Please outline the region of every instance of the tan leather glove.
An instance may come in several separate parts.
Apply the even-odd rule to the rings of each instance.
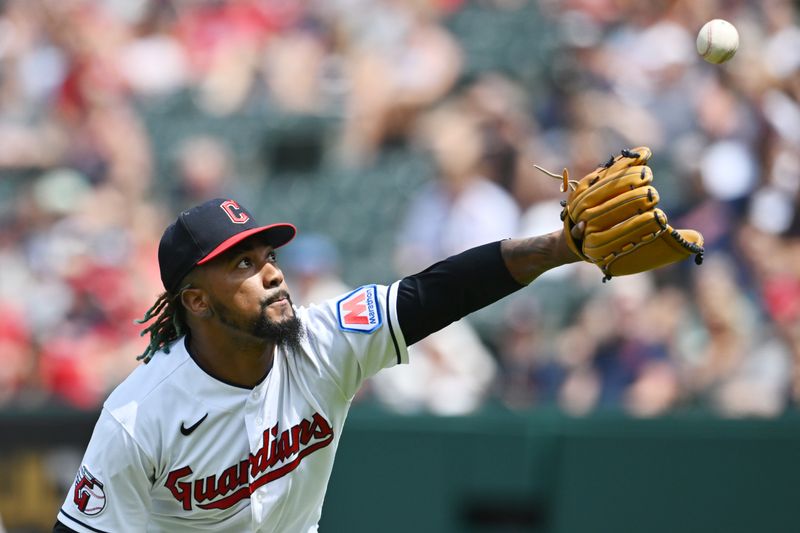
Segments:
[[[638,147],[621,153],[578,181],[570,180],[566,168],[561,177],[537,167],[549,175],[563,180],[562,192],[570,191],[567,200],[561,202],[564,207],[561,215],[568,244],[574,253],[586,261],[597,265],[604,274],[604,281],[613,277],[637,273],[654,269],[694,256],[697,264],[701,264],[703,253],[703,237],[698,231],[687,229],[675,230],[667,222],[667,215],[658,207],[659,193],[652,184],[653,174],[647,163],[652,154],[648,147]],[[582,240],[575,239],[570,230],[582,220],[586,224]]]

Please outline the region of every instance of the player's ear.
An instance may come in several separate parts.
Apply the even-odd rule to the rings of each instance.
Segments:
[[[206,292],[200,288],[189,286],[182,291],[180,295],[180,302],[184,307],[188,315],[200,318],[208,318],[213,315]]]

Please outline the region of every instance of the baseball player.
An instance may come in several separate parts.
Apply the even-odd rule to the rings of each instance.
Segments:
[[[579,252],[572,247],[583,238],[585,221],[572,222],[560,231],[537,237],[499,241],[465,251],[390,285],[367,285],[319,305],[294,307],[276,257],[276,250],[294,238],[295,227],[286,223],[259,226],[244,206],[231,199],[214,199],[181,213],[161,238],[158,254],[161,277],[166,290],[142,319],[151,342],[140,358],[145,362],[113,391],[105,403],[73,484],[58,514],[54,531],[100,532],[151,531],[316,532],[334,457],[351,401],[363,382],[381,369],[408,362],[407,347],[452,322],[519,289],[550,268],[579,260]]]

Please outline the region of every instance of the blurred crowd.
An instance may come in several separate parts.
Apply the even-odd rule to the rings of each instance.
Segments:
[[[413,273],[444,257],[489,241],[559,229],[559,183],[535,171],[533,163],[557,172],[565,166],[580,177],[623,147],[650,145],[656,185],[672,226],[698,229],[707,239],[703,266],[688,263],[604,283],[598,269],[582,263],[554,270],[513,296],[412,346],[411,366],[380,373],[358,398],[402,412],[469,413],[491,403],[514,409],[553,407],[578,416],[608,408],[646,417],[690,409],[710,410],[723,416],[778,416],[800,402],[800,12],[791,0],[561,0],[5,0],[0,3],[0,406],[64,404],[93,410],[132,369],[146,342],[135,322],[162,291],[155,256],[159,237],[177,210],[216,195],[248,196],[248,184],[237,178],[237,153],[224,138],[199,130],[180,140],[169,177],[155,164],[163,150],[143,115],[175,94],[190,93],[197,113],[220,118],[271,110],[287,115],[335,117],[336,131],[326,164],[353,171],[370,167],[387,152],[430,161],[431,174],[408,196],[393,236],[394,253],[386,259],[395,277]],[[310,303],[342,293],[354,284],[341,273],[349,260],[322,227],[300,237],[280,254],[296,303]],[[537,49],[515,55],[515,68],[477,68],[472,53],[482,14],[535,18]],[[704,63],[695,52],[695,32],[711,18],[726,18],[738,28],[742,44],[735,58],[721,67]],[[514,36],[495,35],[501,45]]]

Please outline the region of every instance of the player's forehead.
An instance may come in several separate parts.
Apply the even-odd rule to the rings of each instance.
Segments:
[[[269,242],[266,236],[261,234],[256,234],[245,239],[230,248],[211,261],[212,263],[217,260],[223,262],[230,260],[243,253],[250,252],[265,248],[269,251],[273,250],[273,246]]]

